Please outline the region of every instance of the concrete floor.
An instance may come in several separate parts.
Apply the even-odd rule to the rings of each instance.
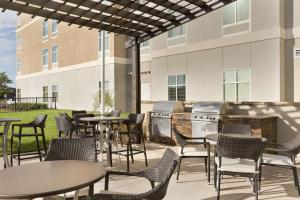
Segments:
[[[182,164],[179,182],[176,182],[174,174],[170,182],[165,200],[181,200],[185,199],[192,200],[216,200],[216,191],[214,190],[213,181],[208,185],[207,177],[204,171],[204,161],[196,159],[184,159]],[[293,178],[291,170],[269,167],[263,167],[263,177],[261,191],[259,195],[259,199],[271,199],[286,200],[299,199],[294,185]],[[250,185],[244,178],[236,177],[224,176],[222,180],[221,191],[221,200],[235,200],[254,199]],[[148,181],[141,178],[113,176],[110,180],[110,190],[114,191],[134,193],[148,191],[151,187]],[[152,144],[147,143],[147,150],[149,166],[151,166],[159,160],[168,146],[161,145],[150,143]],[[135,162],[130,167],[130,171],[137,171],[145,168],[145,164],[143,154],[134,156]],[[125,157],[120,157],[117,155],[113,155],[113,170],[125,170],[126,165],[126,161]],[[104,187],[104,179],[95,185],[95,193],[100,192]],[[21,163],[25,164],[28,162],[38,162],[38,160],[32,160]],[[173,149],[177,152],[177,147],[169,147]],[[80,193],[85,193],[88,191],[84,189]],[[104,158],[103,163],[106,167],[106,161]],[[300,170],[297,171],[300,175]],[[300,165],[300,158],[298,161]],[[4,166],[1,163],[0,166]]]

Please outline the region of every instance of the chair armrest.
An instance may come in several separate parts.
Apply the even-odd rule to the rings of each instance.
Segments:
[[[140,174],[143,174],[143,170],[142,172],[132,172],[116,171],[108,171],[106,172],[105,181],[105,190],[108,190],[109,184],[109,175],[116,175],[129,176],[133,176],[144,177]]]
[[[283,148],[265,148],[265,151],[271,152],[282,153],[287,153],[292,154],[291,150],[286,148],[285,149]]]

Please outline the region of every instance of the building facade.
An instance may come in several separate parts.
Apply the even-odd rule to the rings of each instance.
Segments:
[[[268,102],[291,101],[300,101],[300,50],[300,2],[296,0],[237,0],[236,2],[157,37],[147,42],[142,45],[142,97],[144,101],[171,100],[198,101],[261,101]]]
[[[154,38],[141,44],[141,85],[143,101],[171,100],[194,101],[259,101],[268,102],[291,101],[300,101],[300,12],[300,0],[238,0],[237,1],[191,22]],[[18,97],[45,96],[58,96],[58,102],[59,108],[92,110],[95,98],[99,91],[99,83],[101,79],[101,52],[98,31],[60,23],[50,20],[46,21],[37,17],[33,19],[29,16],[21,14],[17,26],[17,72],[16,85]],[[111,93],[115,108],[123,110],[130,110],[131,83],[130,79],[131,73],[129,55],[124,46],[126,38],[112,34],[106,35],[106,40],[109,45],[106,50],[107,54],[106,63],[107,90]]]
[[[22,14],[18,17],[17,28],[17,72],[16,83],[17,97],[57,97],[57,105],[59,108],[72,109],[83,109],[92,110],[99,105],[99,91],[101,88],[102,64],[101,33],[96,30],[90,30],[84,27],[80,28],[74,25],[70,26],[66,23],[58,23],[54,20],[48,20],[38,17],[32,19],[30,15]],[[106,99],[118,109],[127,110],[128,102],[124,101],[127,95],[126,92],[128,63],[127,54],[124,45],[125,37],[112,34],[106,34],[105,39],[105,44],[106,62],[105,69],[106,77],[105,84],[106,92],[109,94]]]

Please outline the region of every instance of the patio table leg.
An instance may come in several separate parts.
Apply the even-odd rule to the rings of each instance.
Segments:
[[[94,184],[93,184],[89,186],[89,189],[88,194],[91,199],[92,198],[94,194]]]

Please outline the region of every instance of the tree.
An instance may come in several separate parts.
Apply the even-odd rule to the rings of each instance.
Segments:
[[[12,93],[13,88],[8,85],[12,83],[12,80],[9,79],[9,78],[5,72],[0,72],[0,98],[2,98],[10,96],[11,91]]]

